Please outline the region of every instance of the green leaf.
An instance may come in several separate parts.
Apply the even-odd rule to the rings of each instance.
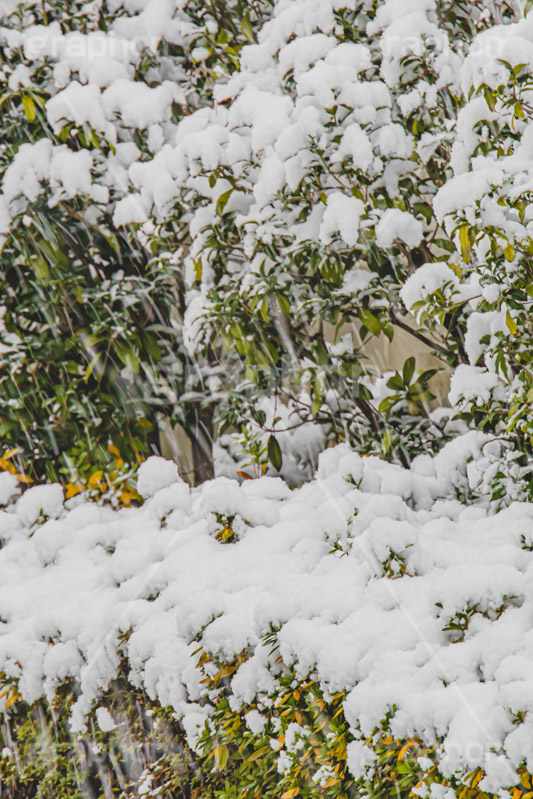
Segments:
[[[420,202],[415,202],[414,205],[414,210],[416,214],[422,215],[429,225],[433,216],[433,212],[432,208],[428,203]]]
[[[246,757],[246,763],[250,763],[254,762],[260,758],[272,752],[271,746],[266,745],[257,749],[253,753]]]
[[[454,253],[456,250],[455,245],[450,240],[441,238],[437,238],[433,240],[433,244],[439,248],[448,251],[446,252]]]
[[[432,401],[436,397],[430,391],[421,389],[413,392],[413,393],[409,392],[409,399],[415,402],[420,403],[428,403]]]
[[[276,298],[281,311],[288,316],[290,313],[290,302],[287,297],[279,292],[276,293]]]
[[[225,208],[231,195],[233,191],[233,188],[232,188],[223,193],[218,199],[216,205],[216,213],[220,216],[222,216]]]
[[[12,92],[8,92],[6,93],[0,97],[0,107],[9,99],[13,96],[13,93]]]
[[[381,324],[375,315],[368,310],[363,308],[360,308],[358,314],[361,321],[369,331],[371,333],[376,336],[380,334],[382,330]]]
[[[114,232],[109,230],[101,230],[102,233],[106,241],[116,254],[120,256],[121,248],[118,238]]]
[[[45,258],[41,255],[37,255],[31,259],[31,265],[37,278],[40,279],[46,279],[50,277],[50,274],[48,264]]]
[[[409,386],[412,378],[414,374],[416,362],[414,357],[409,357],[405,362],[403,368],[403,379],[405,386]]]
[[[161,360],[162,354],[161,349],[154,336],[149,333],[145,333],[143,337],[144,342],[146,350],[150,358],[154,361],[158,362]]]
[[[327,350],[322,341],[318,340],[314,343],[313,347],[317,363],[321,366],[327,366],[328,362],[328,354]]]
[[[32,98],[28,95],[22,95],[22,103],[25,114],[29,122],[31,123],[35,120],[36,116],[36,107],[34,102]]]
[[[139,373],[140,365],[139,359],[131,347],[127,345],[116,342],[114,347],[119,358],[125,366],[135,373]]]
[[[419,375],[418,381],[423,384],[427,383],[432,377],[440,371],[443,371],[439,369],[431,369],[423,372]]]
[[[394,390],[401,391],[404,389],[404,382],[401,376],[397,373],[393,374],[387,381],[386,386]]]
[[[102,143],[97,133],[91,128],[88,135],[89,142],[95,149],[102,150]]]
[[[388,414],[393,407],[400,402],[404,398],[397,396],[390,396],[383,399],[380,404],[378,408],[379,413]]]
[[[255,43],[255,38],[253,28],[248,14],[247,12],[243,18],[242,17],[241,24],[241,29],[243,34],[247,40],[251,43]]]
[[[314,399],[311,404],[311,413],[313,420],[317,416],[322,406],[322,397],[320,396]]]
[[[281,469],[283,460],[282,455],[281,449],[277,440],[272,434],[269,438],[268,443],[267,452],[268,450],[268,458],[270,462],[278,472]]]
[[[385,453],[388,453],[392,445],[393,438],[393,434],[390,429],[385,431],[382,438],[382,443]]]
[[[84,377],[86,383],[91,376],[97,363],[101,356],[101,353],[97,353],[92,359],[85,372]]]

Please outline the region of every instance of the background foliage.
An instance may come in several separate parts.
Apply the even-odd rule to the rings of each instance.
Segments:
[[[197,481],[213,474],[213,441],[225,448],[226,462],[242,462],[237,434],[266,448],[270,466],[296,482],[312,472],[320,448],[344,440],[366,452],[406,464],[419,453],[439,449],[459,428],[447,422],[452,413],[434,412],[436,371],[479,366],[468,340],[469,319],[502,312],[507,322],[483,348],[483,368],[496,376],[485,393],[455,392],[461,423],[508,435],[518,459],[529,456],[528,284],[527,181],[517,195],[515,168],[499,183],[496,197],[490,184],[459,207],[446,201],[468,170],[482,174],[481,160],[504,166],[528,129],[530,67],[494,50],[491,63],[503,65],[498,80],[480,78],[475,49],[502,24],[517,22],[522,12],[516,3],[436,3],[435,8],[414,7],[404,21],[393,5],[365,0],[303,11],[297,3],[289,27],[283,3],[142,4],[134,10],[128,2],[52,3],[10,1],[2,10],[0,180],[2,184],[2,436],[8,448],[21,446],[28,474],[76,484],[110,462],[110,445],[130,467],[161,446],[161,424],[181,425],[190,440]],[[420,369],[409,355],[396,374],[376,369],[371,343],[392,340],[399,329],[435,355],[435,369]],[[487,219],[487,197],[500,214]]]

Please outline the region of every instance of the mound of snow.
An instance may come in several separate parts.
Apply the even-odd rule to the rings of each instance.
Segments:
[[[152,497],[156,492],[173,484],[180,480],[178,468],[175,463],[158,456],[151,456],[140,466],[138,474],[137,487],[138,493],[145,498]]]

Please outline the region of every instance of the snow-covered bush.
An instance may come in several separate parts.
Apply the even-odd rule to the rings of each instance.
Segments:
[[[439,449],[451,434],[445,414],[430,415],[432,370],[419,373],[409,356],[386,386],[394,396],[381,403],[375,393],[375,373],[367,344],[372,338],[391,339],[399,328],[431,349],[446,370],[465,364],[476,365],[486,332],[498,348],[508,313],[493,285],[489,292],[495,313],[483,319],[478,315],[481,262],[471,258],[468,227],[449,220],[467,196],[493,184],[470,181],[468,159],[477,155],[477,136],[470,128],[495,115],[504,127],[506,116],[497,109],[480,110],[480,97],[470,98],[471,77],[477,69],[493,75],[504,47],[513,51],[513,70],[519,65],[527,91],[526,44],[508,44],[511,30],[529,28],[518,3],[415,2],[355,0],[348,2],[274,2],[271,18],[257,30],[257,40],[241,50],[239,68],[214,84],[212,102],[178,122],[175,137],[149,160],[129,167],[130,193],[116,205],[117,225],[136,224],[156,247],[163,239],[185,264],[184,335],[189,353],[199,358],[212,355],[215,343],[240,360],[232,365],[243,377],[218,405],[221,431],[245,423],[276,436],[258,405],[259,396],[287,406],[303,427],[308,421],[322,426],[325,444],[345,440],[359,449],[407,464],[417,453]],[[510,433],[501,417],[516,415],[512,398],[497,391],[489,413],[479,400],[475,384],[459,398],[461,419],[501,434]],[[498,137],[485,135],[480,145],[488,153],[507,155]],[[515,90],[504,75],[499,85],[513,98]],[[505,245],[504,268],[515,258],[511,245]],[[509,113],[527,118],[527,107]],[[515,142],[521,141],[521,129],[514,127]],[[520,412],[527,417],[527,401]]]
[[[242,428],[269,437],[270,466],[283,470],[278,435],[288,414],[303,432],[316,424],[309,462],[298,465],[301,475],[312,471],[316,440],[327,446],[341,441],[405,465],[420,452],[437,451],[453,433],[444,414],[429,414],[434,374],[404,357],[383,398],[372,355],[372,340],[391,340],[399,328],[434,353],[445,368],[477,363],[483,351],[508,384],[508,391],[494,391],[490,413],[469,391],[458,396],[462,418],[503,435],[510,412],[516,442],[526,434],[529,384],[522,351],[527,350],[527,300],[520,298],[529,285],[517,263],[527,255],[527,144],[530,23],[516,2],[453,2],[442,0],[299,0],[206,2],[169,0],[70,2],[10,0],[1,6],[0,213],[2,307],[0,380],[4,401],[0,432],[9,445],[22,446],[31,473],[72,482],[108,461],[110,443],[130,465],[157,446],[161,418],[180,424],[191,440],[197,480],[212,474],[212,441]],[[484,241],[474,232],[474,211],[461,215],[472,201],[483,211]],[[271,425],[260,401],[283,408]],[[511,346],[511,354],[497,357],[487,350]],[[512,283],[513,299],[497,287]],[[499,200],[488,198],[496,184],[501,188]]]
[[[237,1],[221,5],[215,2],[82,2],[7,0],[0,4],[0,222],[1,265],[0,380],[3,400],[0,434],[9,447],[21,445],[28,470],[33,477],[76,481],[111,463],[110,443],[131,466],[150,448],[157,448],[160,417],[182,424],[193,440],[193,454],[209,440],[210,424],[204,410],[218,395],[206,391],[200,362],[192,364],[183,345],[179,319],[185,310],[179,254],[136,235],[135,225],[121,228],[117,204],[129,192],[129,170],[151,159],[175,137],[178,121],[211,100],[214,79],[235,70],[241,45],[253,38],[252,27],[268,16],[269,4]],[[222,369],[215,360],[205,368],[213,380]],[[135,203],[130,201],[128,218],[135,217]]]
[[[529,583],[533,560],[533,507],[520,501],[499,512],[480,486],[502,456],[502,443],[487,435],[471,432],[446,445],[436,457],[419,456],[409,469],[357,454],[343,444],[322,454],[316,479],[293,491],[279,478],[263,477],[242,483],[220,477],[194,489],[180,479],[173,464],[154,457],[142,467],[139,491],[149,497],[141,508],[116,510],[79,500],[62,501],[57,485],[34,487],[0,513],[0,671],[2,675],[2,795],[17,797],[73,795],[168,796],[225,797],[412,796],[517,797],[527,793],[532,769],[530,740],[531,602]]]

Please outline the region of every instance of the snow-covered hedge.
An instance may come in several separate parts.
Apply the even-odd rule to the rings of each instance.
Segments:
[[[193,490],[179,478],[174,464],[152,457],[140,469],[138,489],[146,499],[141,508],[114,510],[74,499],[64,505],[59,485],[31,487],[17,498],[14,478],[2,481],[4,508],[0,516],[0,666],[5,682],[4,768],[18,758],[17,724],[27,720],[28,706],[48,702],[52,708],[67,688],[72,691],[68,725],[77,741],[96,729],[103,740],[129,736],[127,716],[114,714],[112,685],[126,679],[132,692],[146,692],[149,703],[182,732],[180,743],[199,766],[195,779],[204,781],[201,796],[214,796],[227,777],[232,785],[216,796],[242,796],[246,785],[260,786],[262,796],[349,796],[398,783],[401,795],[444,797],[482,792],[503,796],[533,769],[531,739],[533,505],[516,502],[498,513],[480,488],[489,472],[499,467],[501,442],[472,432],[446,446],[436,457],[420,456],[410,470],[358,455],[343,444],[322,454],[316,479],[293,491],[279,478],[264,477],[241,484],[222,477]],[[154,777],[148,768],[141,780],[147,795]]]

